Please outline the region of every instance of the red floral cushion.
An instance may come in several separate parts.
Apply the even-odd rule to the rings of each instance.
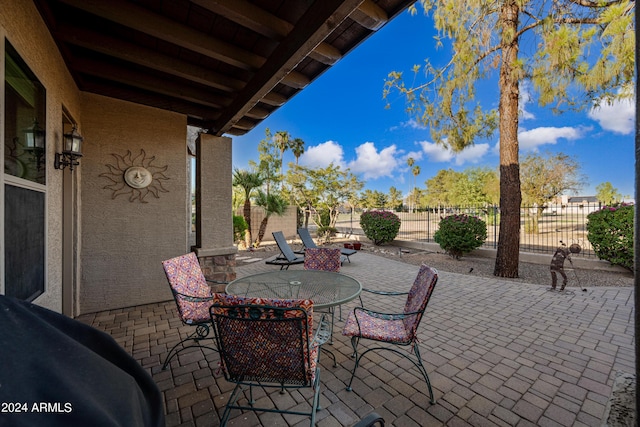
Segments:
[[[369,339],[388,342],[403,343],[410,342],[412,338],[407,332],[403,320],[399,319],[393,319],[389,316],[381,317],[377,317],[373,314],[364,310],[355,310],[355,316],[353,311],[350,313],[343,330],[343,335],[350,336],[358,336]]]
[[[340,249],[322,248],[308,248],[305,250],[304,265],[304,269],[309,270],[318,270],[339,272],[341,263],[341,253]]]
[[[437,280],[437,271],[423,264],[420,269],[412,287],[409,292],[405,306],[402,314],[381,314],[358,308],[350,313],[342,333],[347,336],[356,336],[381,341],[397,343],[408,343],[414,340],[415,334],[423,313],[431,296]]]
[[[306,378],[298,378],[303,383],[314,382],[318,355],[318,347],[313,341],[313,302],[308,299],[299,300],[287,299],[254,298],[223,294],[214,294],[213,302],[214,306],[210,312],[214,318],[216,314],[250,316],[252,311],[240,312],[232,312],[232,309],[218,307],[218,305],[229,306],[252,305],[285,308],[303,308],[306,312],[306,319],[310,348],[305,344],[303,348],[304,360],[300,358],[299,348],[300,344],[299,335],[291,334],[289,329],[284,324],[281,329],[275,321],[268,329],[257,327],[250,332],[255,336],[248,336],[246,328],[241,331],[225,330],[228,340],[225,346],[235,363],[243,365],[242,375],[246,377],[265,377],[273,379],[279,376],[290,378],[300,372],[305,372]],[[296,318],[303,315],[301,311],[290,310],[284,312],[284,318]],[[234,366],[225,366],[223,359],[222,367],[229,373],[233,375]],[[251,352],[243,351],[243,344],[253,346]],[[282,334],[276,343],[272,338],[274,334]],[[263,312],[260,318],[267,318]],[[234,332],[239,335],[233,337]],[[289,351],[282,350],[287,347]]]
[[[185,323],[189,324],[206,322],[210,320],[209,309],[212,303],[212,294],[211,289],[206,281],[195,253],[191,253],[167,260],[162,262],[166,276],[173,291],[181,318]]]

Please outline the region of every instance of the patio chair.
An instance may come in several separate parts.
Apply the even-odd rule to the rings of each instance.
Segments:
[[[362,359],[368,352],[384,350],[391,351],[411,361],[418,369],[424,378],[427,385],[431,404],[435,403],[434,397],[431,385],[426,369],[423,364],[418,343],[417,330],[438,279],[438,273],[435,269],[423,264],[420,269],[412,287],[409,292],[385,292],[369,290],[362,290],[374,294],[392,296],[407,295],[406,302],[402,313],[381,313],[366,309],[362,307],[357,307],[350,313],[343,330],[343,335],[350,336],[355,358],[355,363],[347,390],[352,391],[352,383],[357,369]],[[385,346],[378,346],[367,348],[362,354],[358,355],[357,346],[362,338],[389,344]],[[393,347],[393,345],[402,346],[412,346],[413,356],[410,351],[401,351]]]
[[[201,341],[208,338],[210,325],[209,308],[213,302],[213,294],[203,274],[199,263],[196,254],[192,252],[162,262],[164,270],[177,306],[179,316],[183,324],[195,327],[194,331],[174,346],[167,355],[161,369],[165,370],[172,358],[186,349],[195,347],[206,348],[217,351],[214,347],[202,345]],[[194,342],[190,345],[186,345],[190,341]],[[213,341],[214,337],[209,337]]]
[[[294,252],[287,242],[282,231],[272,232],[272,234],[281,253],[275,257],[266,260],[266,264],[273,265],[279,265],[281,270],[288,269],[290,265],[300,264],[304,263],[304,256],[298,257]]]
[[[305,253],[306,248],[318,248],[312,237],[309,232],[308,228],[298,228],[297,232],[302,241],[303,245],[303,250],[296,252],[299,253]],[[358,252],[354,249],[342,248],[340,250],[342,256],[341,260],[342,264],[346,259],[349,263],[351,262],[349,257]]]
[[[320,373],[318,360],[319,344],[313,334],[313,302],[309,300],[282,300],[262,298],[248,298],[223,294],[215,294],[210,313],[217,344],[220,350],[221,368],[226,380],[236,385],[229,398],[221,419],[221,426],[226,426],[232,409],[247,410],[261,412],[272,412],[311,416],[310,426],[314,426],[316,413],[318,409],[320,388]],[[253,386],[279,389],[282,394],[285,389],[297,389],[310,388],[314,391],[310,411],[306,412],[293,409],[278,409],[271,404],[267,407],[256,407],[253,395]],[[247,404],[240,404],[239,400],[244,396],[243,389],[249,388]],[[301,390],[301,396],[306,396],[305,392]]]
[[[341,265],[341,256],[340,249],[324,248],[307,248],[304,260],[304,270],[317,270],[339,272]],[[334,307],[330,307],[328,311],[331,317],[331,329],[330,344],[333,344],[332,334],[334,325]],[[335,356],[329,352],[334,360],[334,365],[336,361]],[[341,306],[340,308],[340,321],[342,318]]]
[[[385,422],[382,416],[374,412],[372,412],[358,422],[352,427],[372,427],[377,425],[381,427],[385,427]]]

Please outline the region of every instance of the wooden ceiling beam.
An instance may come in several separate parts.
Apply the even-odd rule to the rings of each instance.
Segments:
[[[264,65],[238,94],[219,119],[214,122],[212,131],[217,135],[221,135],[231,128],[307,56],[314,49],[358,7],[363,0],[319,0],[312,3],[308,9],[285,39],[280,43]]]
[[[376,31],[386,24],[388,22],[389,18],[387,13],[375,3],[371,0],[364,0],[360,6],[349,16],[356,22],[369,30]]]
[[[195,104],[182,100],[159,94],[156,92],[149,92],[141,90],[128,86],[114,86],[111,82],[107,83],[91,78],[87,78],[85,84],[84,91],[112,98],[124,100],[138,103],[152,107],[163,109],[186,115],[190,121],[198,121],[215,120],[220,114],[217,110],[211,109],[199,104]]]
[[[285,37],[292,29],[293,25],[246,0],[191,0],[191,2],[200,6],[214,13],[222,16],[240,25],[266,37],[278,41]]]
[[[180,99],[205,106],[215,108],[225,107],[231,103],[231,98],[226,97],[222,97],[216,94],[206,92],[199,88],[189,86],[170,80],[158,77],[128,68],[121,67],[108,62],[86,59],[76,59],[73,63],[73,67],[76,72],[111,80],[130,86],[145,90],[150,91]]]
[[[253,119],[259,120],[263,120],[267,118],[271,113],[271,111],[261,107],[256,106],[247,112],[246,117]]]
[[[86,29],[75,26],[66,25],[55,31],[56,37],[68,44],[78,46],[129,62],[157,70],[220,90],[227,92],[234,92],[245,86],[244,81],[220,74],[203,67],[187,62],[123,40],[111,37]]]
[[[194,3],[216,14],[221,15],[230,20],[240,25],[266,37],[276,41],[280,41],[286,37],[293,29],[294,25],[245,0],[190,0]],[[321,42],[310,55],[315,60],[328,65],[333,65],[343,57],[342,53],[333,46],[325,42]]]
[[[306,87],[310,84],[310,79],[306,76],[296,71],[292,71],[284,77],[280,82],[281,83],[295,89],[302,89]]]
[[[279,107],[283,105],[287,102],[288,99],[284,96],[274,92],[270,92],[265,95],[260,101],[261,102],[275,107]]]
[[[180,23],[152,12],[147,9],[124,0],[59,0],[65,4],[111,21],[174,44],[245,70],[253,71],[262,67],[267,59],[260,56],[209,36]]]

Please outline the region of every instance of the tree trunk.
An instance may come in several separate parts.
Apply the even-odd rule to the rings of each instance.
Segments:
[[[256,242],[256,247],[258,247],[264,236],[266,232],[269,216],[265,215],[265,216],[262,220],[259,228],[258,235]]]
[[[499,115],[500,149],[500,203],[501,217],[494,275],[501,277],[518,278],[520,232],[520,218],[521,196],[518,153],[519,149],[518,143],[519,71],[516,63],[518,56],[518,40],[515,36],[518,27],[519,9],[518,4],[512,0],[508,0],[502,6],[499,26],[502,30],[502,55],[499,82],[500,92]]]
[[[249,198],[247,194],[244,204],[243,209],[243,215],[248,227],[245,236],[245,241],[247,248],[251,247],[252,238],[251,219],[251,203]]]

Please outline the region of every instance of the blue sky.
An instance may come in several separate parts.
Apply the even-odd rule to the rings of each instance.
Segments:
[[[302,165],[324,167],[332,162],[350,170],[366,182],[365,189],[387,192],[392,185],[406,194],[411,190],[413,177],[405,161],[411,156],[422,171],[415,181],[420,188],[441,169],[463,170],[469,167],[499,167],[498,132],[489,140],[480,141],[457,155],[445,150],[431,140],[429,130],[421,127],[404,111],[404,100],[398,97],[387,110],[382,95],[383,85],[389,71],[402,71],[408,77],[414,64],[422,64],[428,56],[433,64],[449,60],[446,50],[435,50],[433,40],[434,31],[431,21],[420,12],[414,17],[405,11],[363,43],[245,136],[233,137],[233,166],[247,169],[249,160],[258,160],[257,145],[264,138],[266,127],[273,131],[288,131],[293,138],[305,140],[305,152],[298,162]],[[634,155],[635,103],[628,101],[595,110],[555,115],[548,109],[541,109],[527,97],[529,87],[525,84],[520,87],[523,97],[519,136],[521,157],[530,152],[561,152],[577,159],[588,182],[579,195],[594,195],[597,184],[609,181],[625,196],[634,197]],[[498,88],[485,81],[481,101],[483,105],[498,106]],[[287,151],[284,160],[286,164],[296,159]]]

